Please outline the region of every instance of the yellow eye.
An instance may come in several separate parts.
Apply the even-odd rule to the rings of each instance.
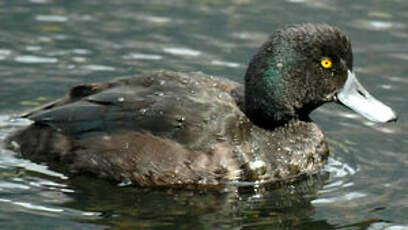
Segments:
[[[327,69],[332,67],[333,64],[331,59],[329,58],[323,58],[321,61],[321,65],[322,67]]]

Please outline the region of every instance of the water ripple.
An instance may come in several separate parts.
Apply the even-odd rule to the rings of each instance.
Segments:
[[[154,16],[141,15],[140,18],[153,23],[158,23],[162,24],[163,23],[167,23],[171,21],[171,18],[162,17]]]
[[[90,54],[91,52],[91,51],[86,49],[82,49],[76,48],[78,49],[73,49],[72,52],[76,54],[83,55]]]
[[[352,26],[359,29],[364,28],[369,30],[373,30],[378,31],[388,30],[392,28],[398,28],[400,29],[406,27],[402,24],[400,23],[390,22],[392,21],[373,20],[360,19],[355,21],[350,25]]]
[[[227,67],[236,68],[240,66],[240,64],[239,63],[229,62],[216,60],[212,60],[214,61],[211,61],[211,64],[219,66],[223,66]]]
[[[30,0],[28,1],[32,3],[41,4],[48,3],[50,1],[48,0]]]
[[[39,205],[35,205],[30,203],[24,202],[16,202],[10,201],[14,204],[28,209],[41,211],[54,212],[59,213],[64,211],[63,209],[51,208]]]
[[[133,59],[150,60],[158,60],[162,59],[162,56],[153,54],[149,54],[135,53],[131,53],[133,54],[129,54],[123,57],[126,59]]]
[[[56,22],[64,22],[68,21],[68,18],[66,16],[56,15],[38,15],[34,18],[39,21]]]
[[[33,64],[40,63],[57,63],[58,59],[57,58],[49,57],[30,56],[19,56],[15,58],[16,63],[17,62],[24,63],[29,63]]]
[[[163,51],[167,53],[169,53],[175,55],[193,56],[198,56],[202,53],[199,51],[186,48],[180,48],[174,47],[172,48],[164,48]]]
[[[310,202],[313,204],[323,204],[332,203],[349,201],[354,200],[368,196],[367,195],[367,194],[359,192],[348,192],[350,193],[346,193],[339,196],[328,198],[319,198],[312,201]]]
[[[0,190],[1,188],[16,189],[20,189],[27,190],[31,188],[28,186],[16,183],[9,182],[3,181],[1,181],[0,184]]]
[[[115,71],[115,68],[113,67],[101,65],[83,65],[81,68],[88,70],[95,71]]]
[[[350,175],[354,175],[360,169],[355,169],[350,166],[346,163],[345,163],[340,160],[330,157],[329,157],[328,161],[323,170],[330,173],[331,177],[336,178],[340,178],[345,177]]]
[[[11,54],[13,52],[11,50],[5,49],[0,49],[0,55],[2,56],[6,56]]]
[[[26,49],[28,51],[37,51],[41,50],[41,46],[26,46],[25,50]]]
[[[46,175],[59,178],[62,179],[68,179],[68,177],[60,173],[58,173],[48,169],[48,167],[44,165],[40,165],[24,159],[20,159],[15,157],[15,153],[9,150],[3,149],[0,148],[0,155],[2,156],[0,159],[0,165],[16,168],[21,167],[31,171],[37,172]]]
[[[408,225],[397,225],[389,223],[383,222],[378,222],[370,225],[367,229],[368,230],[408,230]]]

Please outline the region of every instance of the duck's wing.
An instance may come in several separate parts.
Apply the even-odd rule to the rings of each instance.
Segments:
[[[60,106],[74,102],[79,100],[90,95],[95,94],[109,87],[109,84],[103,83],[89,83],[87,84],[80,84],[75,86],[70,89],[66,96],[63,97],[27,111],[19,115],[19,117],[31,119],[33,117],[37,114],[54,108]]]
[[[77,86],[71,89],[67,96],[38,108],[25,114],[24,117],[34,121],[36,124],[47,125],[54,128],[61,133],[72,135],[78,135],[82,133],[93,131],[113,130],[119,128],[126,128],[132,120],[136,121],[144,112],[143,108],[148,107],[155,103],[154,99],[142,98],[143,87],[136,85],[130,85],[132,86],[114,84],[108,85],[99,84],[98,89],[102,88],[105,90],[95,90],[79,94],[74,92],[79,90],[79,87],[82,89],[95,87],[95,84]]]
[[[185,75],[165,72],[160,73],[141,75],[134,77],[120,79],[109,83],[85,84],[72,88],[65,97],[26,114],[26,117],[37,124],[49,126],[66,135],[76,136],[87,135],[91,132],[114,132],[118,130],[130,130],[144,133],[148,132],[158,136],[169,138],[182,143],[188,143],[195,139],[203,139],[203,137],[214,135],[215,130],[223,129],[230,126],[229,121],[235,121],[227,118],[241,114],[229,92],[239,84],[227,81],[223,81],[198,74],[194,75]]]
[[[32,115],[42,111],[45,110],[49,109],[53,107],[58,104],[62,104],[61,103],[63,100],[63,98],[61,98],[47,103],[43,105],[39,106],[35,108],[24,112],[18,115],[18,117],[24,118],[28,118]]]

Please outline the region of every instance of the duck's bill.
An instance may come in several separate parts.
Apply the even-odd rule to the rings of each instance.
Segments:
[[[349,71],[347,79],[343,88],[338,94],[337,92],[337,98],[342,104],[368,119],[375,122],[379,122],[383,123],[397,120],[397,115],[392,109],[375,98],[362,86],[355,76],[353,72]]]

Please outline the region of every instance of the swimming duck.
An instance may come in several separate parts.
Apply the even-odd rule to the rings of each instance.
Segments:
[[[246,72],[244,86],[232,81],[198,73],[186,73],[161,71],[117,79],[107,83],[80,84],[70,89],[66,96],[22,115],[33,121],[31,125],[11,135],[7,141],[9,147],[19,152],[21,156],[37,162],[46,162],[52,169],[70,174],[89,174],[115,181],[128,181],[144,186],[215,186],[242,181],[272,182],[291,179],[314,172],[323,166],[328,155],[328,150],[323,133],[317,125],[309,119],[310,112],[324,103],[334,101],[342,104],[374,122],[387,122],[397,119],[393,110],[370,95],[357,80],[353,71],[353,57],[350,39],[339,29],[328,25],[303,24],[288,26],[276,31],[260,48],[250,62]]]

